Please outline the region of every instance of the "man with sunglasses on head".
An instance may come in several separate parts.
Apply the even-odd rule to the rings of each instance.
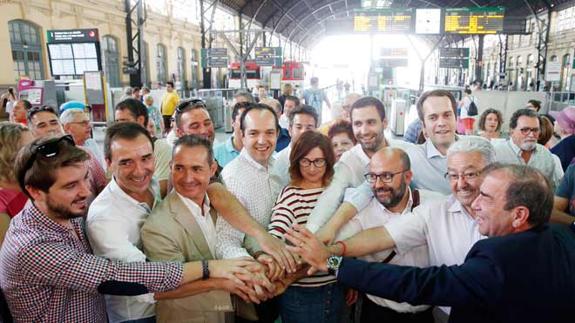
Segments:
[[[498,162],[531,166],[539,170],[557,187],[564,174],[561,167],[556,167],[556,163],[551,152],[545,147],[537,142],[541,129],[540,120],[536,111],[526,108],[515,111],[510,120],[510,138],[505,141],[498,141],[494,143]]]
[[[51,106],[44,106],[40,107],[35,107],[30,109],[27,116],[28,120],[28,126],[31,130],[35,138],[43,138],[55,136],[60,136],[65,133],[56,111]],[[104,169],[94,154],[86,148],[81,146],[81,143],[75,142],[78,147],[86,151],[90,157],[88,161],[90,173],[89,173],[93,196],[97,196],[107,184],[107,180]]]
[[[14,320],[18,322],[104,322],[108,320],[102,294],[121,295],[136,295],[152,292],[168,291],[203,277],[217,277],[238,280],[235,273],[246,275],[246,281],[251,281],[251,275],[246,268],[252,262],[238,261],[212,261],[208,263],[123,263],[91,255],[91,248],[84,233],[84,218],[88,210],[88,199],[91,195],[88,179],[88,153],[76,147],[71,136],[39,138],[22,148],[16,160],[16,173],[20,187],[32,201],[12,222],[0,252],[0,283]],[[156,298],[163,298],[165,294],[156,294]]]

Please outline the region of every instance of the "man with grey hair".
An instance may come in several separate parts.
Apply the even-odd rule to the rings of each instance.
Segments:
[[[255,101],[253,97],[249,92],[241,90],[238,90],[234,95],[234,99],[235,103],[244,102],[255,103]]]
[[[331,248],[334,254],[341,255],[345,248],[345,256],[359,256],[393,248],[399,256],[417,247],[427,245],[429,256],[430,266],[462,264],[467,253],[474,243],[485,237],[479,233],[475,212],[470,206],[479,193],[479,188],[482,182],[482,172],[484,168],[495,161],[495,152],[490,142],[483,138],[471,136],[461,138],[449,147],[447,154],[447,172],[445,176],[449,182],[452,194],[445,199],[439,199],[424,203],[413,210],[413,215],[402,217],[396,221],[383,226],[366,230],[345,241],[334,244]],[[449,313],[447,307],[444,312]]]
[[[545,147],[537,142],[541,131],[540,119],[537,113],[533,110],[525,108],[515,111],[510,119],[510,138],[505,141],[499,141],[493,144],[497,154],[497,159],[499,162],[530,166],[539,170],[557,187],[564,174],[563,169],[557,166],[552,153]]]
[[[102,167],[106,165],[103,157],[103,153],[98,144],[91,136],[92,134],[92,128],[89,115],[81,109],[67,109],[60,115],[59,119],[66,134],[70,134],[73,138],[76,145],[84,147],[94,155]]]

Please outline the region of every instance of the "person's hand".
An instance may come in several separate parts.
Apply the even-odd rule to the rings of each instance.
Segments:
[[[327,224],[326,224],[317,231],[315,235],[320,241],[327,245],[332,244],[335,239],[337,231],[338,230],[334,230]]]
[[[330,255],[330,253],[326,246],[319,240],[308,230],[304,226],[295,225],[286,233],[285,238],[294,245],[286,247],[291,251],[301,256],[308,264],[312,266],[308,271],[308,275],[312,275],[316,270],[327,271],[327,260]]]
[[[358,294],[357,290],[352,289],[348,289],[345,297],[346,305],[350,306],[357,302],[358,298]]]
[[[264,252],[265,252],[271,256],[282,266],[290,273],[296,272],[297,268],[297,262],[295,257],[287,250],[284,242],[274,237],[266,231],[262,231],[261,233],[254,237],[257,241]]]
[[[258,256],[256,260],[267,268],[267,276],[270,281],[273,282],[285,276],[285,268],[284,268],[280,265],[269,255],[265,254],[262,254]]]
[[[230,293],[238,296],[248,303],[251,302],[257,303],[259,304],[260,302],[254,290],[245,284],[243,285],[236,284],[234,281],[227,279],[213,278],[215,286],[216,284],[216,289],[224,290]]]
[[[245,282],[251,281],[253,278],[250,268],[257,264],[253,259],[246,257],[241,258],[220,260],[209,260],[208,265],[210,273],[210,277],[215,278],[223,278],[231,280],[239,285],[245,285]],[[244,279],[239,278],[243,277]]]

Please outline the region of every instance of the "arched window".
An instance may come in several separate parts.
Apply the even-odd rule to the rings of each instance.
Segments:
[[[118,42],[115,37],[108,35],[102,37],[102,48],[105,74],[109,84],[112,87],[121,87],[120,72],[119,57]]]
[[[162,84],[164,84],[167,80],[167,53],[166,46],[161,43],[157,45],[157,53],[156,58],[157,62],[157,81]]]
[[[15,78],[18,79],[22,76],[29,76],[31,79],[40,80],[45,78],[44,74],[42,52],[42,47],[40,35],[40,28],[27,21],[19,20],[13,20],[8,23],[9,27],[10,40]]]
[[[186,72],[185,65],[186,67],[185,60],[185,49],[181,47],[178,47],[177,52],[177,70],[178,78],[182,85],[182,88],[185,87],[186,76]]]

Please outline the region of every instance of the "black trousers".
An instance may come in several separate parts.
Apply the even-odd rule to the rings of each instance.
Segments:
[[[363,295],[360,322],[361,323],[434,323],[434,319],[432,313],[432,308],[421,312],[413,313],[400,313],[386,307],[383,307],[370,300],[367,296]]]

